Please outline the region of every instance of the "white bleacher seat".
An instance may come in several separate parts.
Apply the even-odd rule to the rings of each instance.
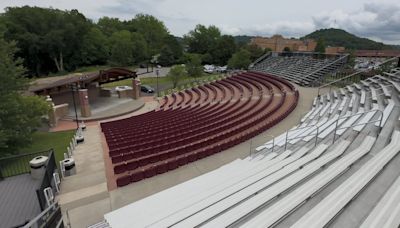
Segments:
[[[373,179],[385,166],[390,160],[400,152],[400,145],[398,142],[400,139],[400,131],[394,131],[392,138],[391,143],[370,159],[359,169],[351,176],[344,181],[340,186],[335,189],[314,207],[304,215],[301,219],[297,221],[293,227],[323,227],[333,218]]]
[[[360,103],[363,107],[364,106],[366,101],[366,94],[365,90],[361,90],[361,94]]]
[[[384,126],[392,111],[394,107],[395,103],[392,99],[390,99],[388,100],[388,104],[385,108],[383,112],[383,115],[382,120],[380,125],[380,122],[376,122],[375,125],[375,126],[380,127],[378,126],[382,127]]]
[[[331,106],[331,102],[328,102],[327,105],[326,103],[324,107],[319,114],[320,117],[322,117],[327,111],[330,107]]]
[[[307,160],[312,162],[305,166],[300,170],[288,176],[289,173],[287,173],[285,178],[272,186],[260,192],[249,199],[240,204],[235,207],[212,220],[208,223],[204,224],[203,227],[226,227],[247,214],[248,213],[254,210],[264,203],[269,201],[286,190],[289,189],[297,183],[310,175],[321,168],[321,167],[334,159],[339,156],[344,152],[343,145],[338,148],[337,153],[329,153],[320,157],[319,156],[326,150],[327,146],[321,143],[311,154],[304,157],[295,162],[297,163],[291,165],[295,167]],[[285,174],[284,171],[288,171],[294,167],[285,167],[279,175],[281,179]],[[313,162],[313,156],[315,160]]]
[[[375,141],[375,138],[368,136],[360,146],[360,147],[351,152],[332,164],[326,169],[287,195],[271,206],[264,210],[244,224],[243,227],[271,227],[278,221],[289,213],[299,205],[310,197],[326,185],[364,155],[368,153]],[[306,224],[299,225],[295,224],[294,226],[301,227],[310,227],[307,220]],[[311,222],[311,226],[315,225]]]
[[[382,85],[381,83],[381,87],[385,96],[388,98],[391,97],[390,88],[392,86],[388,85]]]
[[[356,89],[361,90],[362,88],[358,83],[354,83],[353,85]]]
[[[372,98],[373,102],[377,102],[377,93],[376,89],[371,86],[371,88],[370,86],[371,90]]]
[[[336,134],[341,136],[344,132],[356,122],[362,115],[362,113],[359,113],[347,119],[345,123],[341,126],[339,127],[341,128],[336,131]]]
[[[338,105],[339,104],[339,100],[334,100],[336,101],[332,104],[334,105],[331,105],[330,109],[329,114],[332,114]]]
[[[351,93],[353,93],[353,89],[354,90],[352,86],[348,85],[347,87],[346,85],[347,90]]]
[[[360,125],[354,126],[353,129],[354,130],[358,132],[359,132],[366,126],[366,122],[367,123],[370,121],[377,111],[378,110],[371,110],[371,111],[365,114],[360,120],[357,124],[361,124]]]
[[[340,90],[341,95],[346,96],[346,93],[344,89],[342,87]]]
[[[189,201],[184,204],[170,206],[167,211],[163,212],[164,215],[154,215],[154,217],[162,217],[156,222],[151,224],[152,227],[167,227],[172,225],[186,217],[206,208],[230,196],[234,193],[238,193],[244,191],[249,192],[250,196],[254,191],[256,192],[273,183],[272,179],[278,180],[299,169],[304,165],[316,158],[323,152],[326,150],[327,146],[323,145],[321,147],[314,149],[309,155],[303,156],[310,150],[307,148],[303,148],[293,155],[284,160],[278,161],[273,165],[269,165],[269,167],[259,167],[259,170],[251,170],[250,173],[243,175],[243,174],[232,180],[227,184],[223,184],[214,189],[204,191],[190,199]],[[240,197],[235,194],[235,198]]]
[[[334,89],[333,94],[334,98],[337,99],[338,97],[337,91],[335,90]]]
[[[400,223],[400,177],[398,177],[396,181],[393,183],[389,189],[381,199],[361,225],[360,228],[364,228],[387,227],[397,227]]]
[[[339,109],[339,111],[343,111],[344,108],[348,98],[349,97],[345,96],[340,104],[338,111]]]

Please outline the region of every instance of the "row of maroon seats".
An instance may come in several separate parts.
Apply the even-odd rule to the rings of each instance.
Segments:
[[[216,153],[253,137],[284,118],[297,105],[298,92],[287,94],[292,89],[291,84],[281,80],[277,80],[272,76],[249,72],[225,79],[174,94],[164,99],[159,110],[127,119],[102,124],[103,131],[110,149],[109,153],[114,166],[114,172],[117,176],[117,184],[120,186],[157,174],[212,154]],[[277,91],[283,96],[258,96],[250,98],[254,95],[272,94]]]
[[[256,127],[256,131],[251,132],[249,131],[245,131],[237,137],[232,138],[229,140],[224,141],[215,145],[211,145],[189,153],[173,157],[144,166],[139,168],[133,169],[133,171],[126,171],[121,175],[117,175],[116,181],[118,187],[124,186],[130,183],[139,181],[146,178],[149,178],[158,174],[161,174],[187,164],[191,162],[195,161],[219,152],[251,138],[260,133],[279,122],[288,115],[296,107],[298,99],[298,91],[295,91],[295,95],[294,102],[290,106],[283,114],[278,117],[267,123],[262,123]]]

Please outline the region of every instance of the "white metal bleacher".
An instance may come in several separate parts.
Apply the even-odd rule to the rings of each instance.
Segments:
[[[393,183],[389,189],[361,225],[360,228],[364,228],[387,227],[397,227],[400,223],[400,177],[398,177],[396,181]]]
[[[323,227],[343,209],[349,201],[350,201],[376,176],[395,155],[400,152],[400,145],[398,142],[400,139],[400,131],[395,131],[392,136],[391,143],[388,145],[381,151],[368,161],[350,177],[320,202],[300,219],[295,224],[293,227]]]
[[[375,141],[375,137],[368,136],[358,148],[340,159],[331,165],[326,169],[286,196],[259,214],[243,225],[243,227],[268,227],[274,224],[307,199],[316,192],[325,186],[346,170],[350,166],[370,151]],[[299,227],[311,227],[307,224],[298,226]],[[313,224],[312,220],[310,224]]]

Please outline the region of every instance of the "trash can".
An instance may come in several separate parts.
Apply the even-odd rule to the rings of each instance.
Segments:
[[[77,134],[75,138],[77,144],[84,142],[84,136],[81,134]]]
[[[31,175],[33,179],[40,179],[43,177],[45,170],[45,166],[48,159],[48,157],[46,156],[38,156],[34,158],[29,162],[31,170]]]
[[[75,162],[73,158],[70,158],[63,160],[63,162],[65,169],[65,176],[70,176],[76,174],[76,171]]]

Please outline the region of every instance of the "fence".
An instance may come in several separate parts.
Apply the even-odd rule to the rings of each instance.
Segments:
[[[17,155],[3,158],[0,159],[0,180],[4,179],[5,178],[22,174],[28,173],[30,172],[30,168],[29,161],[38,156],[48,156],[51,151],[53,151],[52,148],[51,150],[21,155]]]
[[[41,209],[42,210],[44,210],[47,206],[46,198],[44,194],[44,189],[48,187],[52,187],[53,190],[54,188],[54,182],[52,185],[53,175],[53,174],[57,168],[57,167],[53,150],[51,150],[49,155],[49,159],[48,159],[45,172],[41,183],[39,188],[36,191],[36,192]]]
[[[377,75],[387,71],[394,67],[397,63],[400,57],[400,56],[396,56],[398,57],[391,58],[374,67],[375,68],[361,70],[354,72],[347,72],[337,73],[334,75],[328,76],[326,81],[324,82],[327,83],[323,85],[318,88],[318,98],[321,94],[320,93],[321,89],[325,88],[329,88],[330,91],[333,87],[342,87],[349,84],[363,80],[369,77]]]
[[[63,228],[64,226],[62,218],[62,215],[60,207],[57,202],[54,202],[54,203],[41,212],[38,216],[33,219],[27,224],[22,227],[25,228],[35,228],[39,227],[54,228]]]

